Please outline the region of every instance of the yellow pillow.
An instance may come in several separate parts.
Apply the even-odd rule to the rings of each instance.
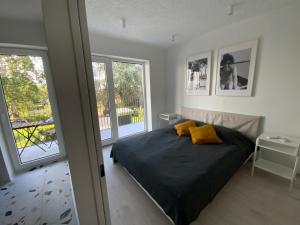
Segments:
[[[213,126],[211,125],[203,125],[205,126],[197,127],[190,127],[189,129],[192,139],[192,143],[195,144],[215,143],[223,143],[223,141],[218,137],[216,132]]]
[[[174,126],[177,132],[177,135],[180,136],[189,136],[190,134],[189,128],[192,127],[196,127],[196,122],[192,120],[190,120],[176,125]]]

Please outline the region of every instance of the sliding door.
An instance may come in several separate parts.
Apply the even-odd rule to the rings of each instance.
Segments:
[[[120,138],[126,137],[146,131],[144,85],[144,64],[141,62],[136,62],[128,60],[113,59],[104,57],[99,57],[95,56],[93,59],[93,63],[94,81],[97,105],[98,116],[101,136],[101,139],[104,144],[109,144]]]
[[[45,52],[40,50],[10,49],[1,48],[0,53],[0,79],[1,83],[0,88],[1,119],[2,129],[4,130],[12,159],[16,170],[20,170],[29,167],[60,158],[64,155],[64,151],[59,145],[59,141],[60,131],[54,107],[54,99],[51,92],[51,83],[50,74],[47,65],[47,56]]]

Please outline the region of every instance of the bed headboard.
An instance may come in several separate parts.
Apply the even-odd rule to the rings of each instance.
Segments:
[[[247,137],[254,141],[259,134],[260,123],[261,117],[259,116],[247,115],[231,113],[225,112],[213,111],[183,107],[181,109],[181,114],[183,118],[191,119],[200,121],[216,125],[219,125],[239,131]]]

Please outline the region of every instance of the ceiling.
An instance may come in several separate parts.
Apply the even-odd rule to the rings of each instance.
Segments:
[[[175,43],[186,41],[190,39],[195,35],[200,35],[218,28],[227,25],[252,17],[260,15],[285,6],[298,0],[86,0],[86,4],[88,21],[88,25],[91,32],[131,40],[162,46],[169,46],[173,44],[172,37],[175,33]],[[41,0],[0,0],[0,19],[2,18],[26,21],[42,21]],[[234,4],[234,14],[228,17],[228,8],[230,4]],[[122,18],[126,18],[126,28],[122,28]]]
[[[88,23],[90,30],[112,36],[165,46],[172,45],[172,35],[176,34],[176,42],[186,41],[190,39],[195,35],[200,35],[215,29],[219,27],[262,14],[267,12],[284,6],[289,3],[293,2],[293,0],[195,0],[101,0],[86,0]],[[236,3],[234,15],[228,17],[228,6],[233,3]],[[122,18],[126,18],[127,24],[126,29],[122,28]]]

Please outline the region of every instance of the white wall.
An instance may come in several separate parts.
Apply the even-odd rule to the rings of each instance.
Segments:
[[[148,60],[150,61],[150,82],[151,90],[152,122],[152,126],[154,130],[159,127],[158,115],[166,110],[166,85],[165,81],[166,73],[166,49],[160,47],[119,39],[96,34],[94,33],[90,33],[90,40],[92,52],[101,54],[125,57]]]
[[[300,136],[300,106],[299,102],[300,94],[300,74],[299,69],[300,61],[300,27],[299,23],[300,19],[300,1],[290,6],[270,13],[264,16],[254,18],[219,29],[204,35],[196,37],[187,43],[175,46],[168,50],[167,58],[168,110],[180,112],[180,107],[184,106],[215,110],[232,112],[265,116],[265,122],[264,127],[266,131],[279,132],[293,135]],[[215,67],[213,67],[213,78],[211,96],[187,96],[184,91],[185,62],[187,57],[193,55],[210,50],[214,50],[213,55],[213,66],[216,62],[217,52],[218,48],[254,39],[259,37],[259,43],[256,67],[253,97],[223,97],[214,95],[215,79]]]
[[[14,171],[13,166],[10,160],[10,157],[7,150],[8,150],[6,141],[5,141],[1,125],[0,127],[0,186],[12,180],[14,175]],[[2,118],[2,115],[1,116]]]
[[[166,90],[165,86],[166,66],[166,49],[159,47],[130,41],[122,40],[101,35],[90,33],[91,47],[91,51],[95,53],[140,59],[149,60],[150,64],[150,78],[152,106],[152,125],[153,129],[158,128],[158,115],[166,110]],[[0,43],[7,43],[31,45],[43,46],[47,46],[43,24],[30,22],[8,20],[1,18],[0,21]]]
[[[9,171],[9,167],[7,165],[7,160],[6,162],[5,157],[3,153],[1,147],[0,150],[0,186],[1,186],[11,181],[12,176],[10,176],[10,172],[11,172],[13,171]]]

